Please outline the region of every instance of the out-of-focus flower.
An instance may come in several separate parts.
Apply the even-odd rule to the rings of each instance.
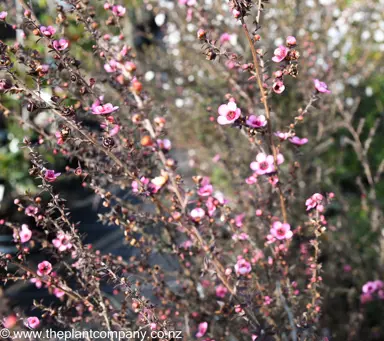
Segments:
[[[286,39],[286,44],[289,46],[293,46],[297,44],[296,38],[293,36],[288,36]]]
[[[205,211],[201,208],[198,207],[193,209],[190,214],[191,217],[194,221],[199,222],[205,215]]]
[[[40,321],[38,317],[32,316],[34,317],[28,317],[26,322],[26,326],[32,329],[36,329],[40,324]]]
[[[27,206],[25,210],[25,214],[28,216],[33,216],[37,214],[38,212],[38,208],[32,205],[28,205],[30,206]]]
[[[23,224],[20,231],[16,231],[13,233],[13,237],[15,241],[17,241],[19,236],[21,243],[25,243],[29,241],[30,240],[32,236],[32,232],[26,224]]]
[[[37,273],[39,276],[48,275],[50,274],[52,270],[52,266],[50,262],[46,261],[44,261],[38,264],[38,268]]]
[[[44,179],[48,181],[48,182],[52,182],[56,180],[61,174],[62,173],[55,173],[55,171],[53,170],[46,169],[44,175]]]
[[[280,80],[276,79],[273,84],[272,87],[273,91],[278,94],[280,94],[285,90],[285,86],[282,80]]]
[[[8,14],[9,13],[5,11],[1,11],[0,14],[0,20],[5,21],[6,18]]]
[[[252,270],[251,263],[247,261],[243,258],[240,258],[235,265],[235,270],[238,276],[239,275],[245,275],[251,272],[251,271]]]
[[[329,93],[331,92],[328,88],[327,84],[324,82],[319,81],[318,79],[314,79],[314,84],[317,91],[321,93]]]
[[[119,106],[113,106],[111,103],[101,104],[102,103],[98,100],[96,100],[92,105],[92,113],[96,115],[102,115],[109,114],[119,109]]]
[[[196,333],[196,337],[198,337],[199,338],[204,336],[207,331],[208,327],[208,323],[207,322],[203,322],[199,324],[198,328],[198,332]]]
[[[40,32],[45,36],[50,37],[54,35],[56,31],[56,29],[52,26],[40,26]]]
[[[300,146],[305,144],[308,143],[308,138],[300,138],[296,136],[293,137],[288,140],[293,144]]]
[[[261,128],[267,125],[267,121],[265,116],[263,115],[257,115],[259,116],[254,115],[250,115],[246,122],[247,125],[253,128]]]
[[[216,288],[215,293],[216,291],[216,296],[220,298],[224,298],[228,291],[228,290],[225,286],[221,285],[218,285]]]

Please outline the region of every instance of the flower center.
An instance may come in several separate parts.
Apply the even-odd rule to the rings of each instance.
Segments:
[[[260,162],[259,165],[260,169],[264,170],[268,169],[269,165],[266,161],[262,161],[264,162]]]
[[[281,228],[277,229],[277,234],[280,236],[284,236],[285,234],[285,230]]]
[[[236,113],[233,111],[229,111],[226,116],[228,118],[226,119],[232,120],[236,117]]]

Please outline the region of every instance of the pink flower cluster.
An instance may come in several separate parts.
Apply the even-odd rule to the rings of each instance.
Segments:
[[[360,300],[362,304],[363,304],[367,303],[371,301],[376,297],[382,300],[384,300],[384,282],[380,280],[375,280],[377,281],[370,281],[364,284],[362,288],[362,293],[360,297]]]
[[[305,204],[307,208],[306,209],[307,211],[312,209],[315,208],[316,208],[317,211],[322,212],[324,211],[324,207],[322,203],[324,197],[323,195],[319,193],[316,193],[306,200]]]

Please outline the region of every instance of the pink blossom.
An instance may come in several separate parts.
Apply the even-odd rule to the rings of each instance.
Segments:
[[[46,169],[44,175],[44,179],[49,182],[52,182],[56,180],[56,178],[60,176],[62,174],[60,173],[55,173],[55,171],[53,170]]]
[[[54,35],[56,31],[57,30],[53,27],[51,26],[45,27],[47,26],[40,26],[40,32],[44,35],[48,37],[50,37]]]
[[[30,206],[27,206],[25,210],[25,214],[28,216],[33,216],[37,214],[38,212],[38,208],[32,205],[28,205]]]
[[[135,180],[134,180],[131,185],[132,189],[133,192],[135,193],[139,192],[139,183]],[[149,179],[145,177],[141,177],[140,180],[141,183],[145,185],[147,185],[148,184],[150,180]]]
[[[278,131],[273,134],[278,137],[281,141],[287,140],[290,136],[290,134],[288,133],[286,133]]]
[[[263,115],[255,116],[257,115],[250,115],[246,122],[247,125],[253,128],[259,128],[263,127],[267,125],[267,121],[265,116]]]
[[[270,234],[274,237],[279,240],[288,239],[292,238],[293,234],[288,223],[281,223],[280,221],[276,221],[272,224],[272,228],[270,230]]]
[[[291,138],[290,137],[289,141],[294,144],[300,146],[305,144],[308,143],[308,139],[306,138],[300,138],[296,136],[295,136]]]
[[[307,207],[307,211],[316,207],[321,204],[321,203],[324,198],[320,193],[316,193],[311,196],[311,197],[306,200],[305,204]]]
[[[50,262],[46,261],[44,261],[38,264],[38,268],[37,273],[39,276],[48,275],[50,274],[52,270],[52,266]]]
[[[227,33],[223,33],[220,37],[220,39],[219,39],[221,44],[224,44],[225,42],[229,42],[231,38],[231,35]]]
[[[224,298],[228,291],[226,287],[222,285],[218,285],[216,288],[216,296],[220,298]]]
[[[239,275],[245,275],[251,272],[252,268],[250,263],[243,258],[240,258],[235,265],[235,270],[238,276]]]
[[[52,45],[56,50],[61,51],[62,51],[68,48],[69,44],[69,41],[67,39],[61,38],[61,39],[53,41]]]
[[[241,13],[241,12],[236,9],[233,9],[232,12],[233,17],[237,19],[240,17]]]
[[[272,87],[273,91],[278,94],[280,94],[285,90],[285,86],[282,80],[280,80],[276,79],[273,84]]]
[[[317,91],[321,93],[329,93],[331,92],[328,88],[327,84],[324,82],[319,81],[318,79],[314,79],[314,84]]]
[[[191,217],[194,221],[199,222],[205,215],[205,211],[201,208],[198,207],[193,209],[190,214]]]
[[[0,20],[5,21],[6,18],[8,14],[9,13],[5,11],[1,11],[3,12],[0,12]]]
[[[157,143],[160,149],[164,150],[165,151],[169,151],[171,149],[172,145],[170,140],[169,139],[165,139],[163,140],[159,139],[158,138]]]
[[[277,63],[280,62],[286,58],[288,54],[288,48],[282,45],[280,46],[274,50],[274,57],[272,57],[272,61],[277,62]]]
[[[243,220],[245,216],[244,212],[243,214],[236,215],[235,220],[235,225],[239,228],[241,228],[243,225]]]
[[[378,289],[376,281],[370,281],[366,283],[365,283],[362,288],[362,292],[365,294],[372,294]]]
[[[288,36],[286,39],[286,44],[289,46],[293,46],[297,44],[296,38],[293,36]]]
[[[240,116],[241,112],[240,108],[237,108],[237,104],[233,101],[229,101],[228,104],[224,104],[222,105],[218,108],[218,112],[220,116],[217,118],[217,122],[222,125],[231,124],[237,120]]]
[[[208,177],[204,177],[202,181],[201,182],[200,187],[197,193],[201,196],[208,196],[212,195],[213,191],[213,187],[210,183],[210,181]]]
[[[119,132],[121,127],[119,126],[121,125],[116,125],[118,124],[114,125],[113,124],[112,129],[109,130],[109,135],[110,137],[115,136]]]
[[[115,15],[119,17],[123,17],[126,12],[126,8],[120,5],[116,5],[112,7],[112,11]]]
[[[264,299],[264,305],[270,305],[272,301],[272,300],[269,296],[265,296]]]
[[[267,155],[264,153],[259,153],[256,157],[256,161],[255,161],[250,164],[250,168],[256,172],[256,174],[260,175],[267,174],[274,172],[275,172],[274,158],[273,155]],[[277,163],[278,165],[284,162],[284,158],[282,154],[278,154],[277,157]]]
[[[116,60],[112,59],[108,62],[108,63],[104,65],[104,68],[106,72],[111,73],[116,72],[118,70],[119,64]]]
[[[32,278],[30,281],[30,282],[35,284],[35,285],[39,290],[42,287],[43,283],[40,279],[36,278]]]
[[[34,316],[32,317],[28,317],[27,320],[26,324],[29,328],[36,329],[40,324],[40,319]]]
[[[92,113],[96,115],[100,115],[109,114],[119,109],[119,106],[114,106],[110,103],[107,103],[103,105],[101,105],[101,103],[98,105],[96,105],[97,101],[92,105]]]
[[[24,224],[21,226],[21,230],[17,232],[16,231],[13,233],[13,237],[16,242],[19,236],[21,243],[25,243],[29,241],[30,240],[32,236],[32,232],[26,224]]]
[[[207,322],[203,322],[199,324],[198,328],[198,332],[196,333],[196,337],[199,338],[204,336],[207,331],[208,327],[208,323]]]
[[[65,294],[65,292],[61,290],[60,289],[55,287],[53,290],[53,294],[58,298],[60,298],[64,296]]]
[[[210,217],[213,216],[213,215],[216,210],[215,199],[213,197],[209,197],[207,201],[206,200],[206,205],[208,210],[208,214]]]
[[[249,185],[251,185],[257,182],[257,173],[255,177],[255,175],[249,176],[251,177],[246,178],[245,182]]]
[[[14,327],[16,325],[17,321],[17,317],[14,315],[9,315],[3,319],[3,324],[4,328],[10,329]]]
[[[52,240],[52,244],[61,252],[71,249],[73,245],[71,242],[71,236],[68,234],[61,232],[59,232],[56,237],[56,238]]]

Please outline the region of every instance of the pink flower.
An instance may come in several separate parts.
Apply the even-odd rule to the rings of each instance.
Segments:
[[[50,26],[46,27],[47,26],[40,26],[40,32],[44,35],[48,37],[50,37],[54,35],[56,31],[54,27]]]
[[[279,139],[283,141],[283,140],[287,140],[290,136],[290,134],[288,133],[286,133],[278,131],[273,134],[278,137],[279,137]]]
[[[34,329],[36,329],[40,324],[40,319],[34,316],[32,317],[27,318],[27,324],[26,322],[27,327]]]
[[[289,46],[293,46],[297,44],[296,38],[293,36],[288,36],[286,39],[286,44]]]
[[[34,206],[30,205],[25,209],[25,214],[28,216],[33,216],[37,214],[38,212],[38,208]]]
[[[46,169],[44,175],[44,179],[48,181],[48,182],[52,182],[56,180],[56,178],[60,176],[62,174],[60,173],[55,173],[55,171],[53,170]]]
[[[112,59],[108,62],[108,63],[104,65],[104,68],[106,72],[111,73],[116,72],[118,69],[119,64],[116,60]]]
[[[316,207],[321,204],[322,201],[324,197],[320,193],[316,193],[311,196],[311,197],[306,200],[305,204],[307,207],[307,211]]]
[[[8,14],[6,11],[2,11],[1,13],[0,11],[0,20],[5,21],[6,18]]]
[[[64,296],[65,294],[66,293],[58,288],[54,288],[53,290],[53,294],[58,298],[60,298]]]
[[[246,122],[247,125],[253,128],[259,128],[263,127],[267,125],[267,121],[265,116],[263,115],[255,116],[257,115],[250,115]]]
[[[274,159],[273,155],[267,155],[263,153],[259,153],[256,157],[256,161],[255,161],[250,164],[250,168],[256,172],[256,174],[260,175],[267,174],[274,172],[275,172]],[[284,162],[284,158],[282,154],[278,154],[277,157],[277,163],[278,165]]]
[[[207,322],[203,322],[199,324],[198,328],[198,332],[196,333],[196,337],[199,338],[204,336],[207,331],[208,327],[208,323]]]
[[[294,144],[300,146],[305,144],[308,143],[308,139],[306,138],[300,138],[296,136],[295,136],[291,138],[290,137],[289,141]]]
[[[264,299],[264,305],[270,305],[272,301],[272,300],[269,296],[265,296]]]
[[[194,221],[199,222],[205,215],[205,211],[201,208],[196,208],[192,210],[190,214],[191,217]]]
[[[52,244],[61,252],[71,249],[73,245],[71,242],[71,236],[65,233],[61,232],[59,232],[56,237],[56,238],[52,240]]]
[[[67,49],[69,45],[69,41],[63,38],[62,38],[58,40],[54,40],[52,44],[55,49],[59,51],[61,51]]]
[[[48,275],[50,274],[52,270],[52,266],[50,262],[46,261],[44,261],[38,264],[38,268],[37,273],[39,276]]]
[[[139,184],[138,182],[134,180],[131,185],[132,187],[132,191],[135,193],[139,192]],[[150,180],[149,179],[145,177],[141,177],[139,181],[145,185],[147,185],[148,184]]]
[[[216,296],[220,298],[224,298],[228,291],[226,287],[222,285],[218,285],[216,288]]]
[[[114,106],[110,103],[107,103],[103,105],[101,105],[101,102],[99,105],[95,105],[96,101],[92,106],[92,113],[96,115],[100,115],[109,114],[119,109],[119,106]]]
[[[14,327],[16,325],[17,321],[17,317],[14,315],[9,315],[3,319],[3,324],[4,328],[10,329]]]
[[[158,138],[157,143],[160,149],[164,150],[165,151],[169,151],[171,149],[172,145],[170,140],[169,139],[165,139],[163,140],[159,139]]]
[[[212,195],[213,191],[213,187],[210,183],[210,181],[208,177],[204,177],[202,181],[201,182],[200,187],[197,193],[201,196],[208,196]]]
[[[215,199],[213,197],[209,197],[207,201],[206,202],[206,206],[208,210],[208,214],[210,217],[213,216],[213,215],[216,210]]]
[[[220,39],[219,39],[221,44],[224,44],[225,42],[229,42],[231,38],[231,35],[227,33],[223,33],[220,37]]]
[[[329,93],[331,92],[328,88],[327,84],[318,80],[319,79],[314,79],[314,84],[317,91],[321,93]]]
[[[120,5],[117,5],[112,7],[112,11],[115,15],[119,17],[123,17],[126,12],[126,8]]]
[[[286,58],[288,54],[288,48],[282,45],[280,46],[274,50],[274,57],[272,57],[272,61],[277,62],[277,63],[280,62]]]
[[[254,175],[251,176],[247,178],[246,178],[245,182],[249,185],[251,185],[257,182],[257,174],[256,176]]]
[[[370,281],[365,284],[364,284],[362,288],[362,292],[365,294],[373,294],[377,289],[377,285],[376,281]]]
[[[241,13],[241,12],[236,9],[233,9],[232,12],[232,16],[233,14],[234,18],[238,19],[240,17]]]
[[[220,116],[217,118],[217,122],[222,125],[231,124],[237,120],[240,116],[241,112],[240,108],[237,108],[237,104],[233,101],[229,101],[228,104],[224,104],[222,105],[218,108],[218,112]]]
[[[35,284],[35,285],[39,290],[42,287],[43,283],[40,279],[36,278],[32,278],[30,281],[30,282]]]
[[[235,270],[238,276],[239,275],[245,275],[251,272],[252,268],[250,263],[243,258],[240,258],[235,265]]]
[[[24,224],[21,226],[21,230],[17,232],[15,231],[13,235],[14,240],[17,241],[18,237],[20,238],[21,243],[25,243],[29,241],[30,240],[32,236],[32,232],[26,224]]]
[[[241,228],[243,225],[243,220],[245,216],[244,212],[243,214],[236,215],[235,218],[235,225],[239,228]]]
[[[293,234],[291,230],[290,229],[290,225],[287,223],[281,223],[280,221],[276,221],[272,224],[272,228],[270,230],[270,234],[274,237],[279,240],[288,239],[292,238]]]
[[[285,90],[285,86],[282,80],[278,80],[276,79],[273,84],[272,87],[273,91],[278,94],[280,94]]]

